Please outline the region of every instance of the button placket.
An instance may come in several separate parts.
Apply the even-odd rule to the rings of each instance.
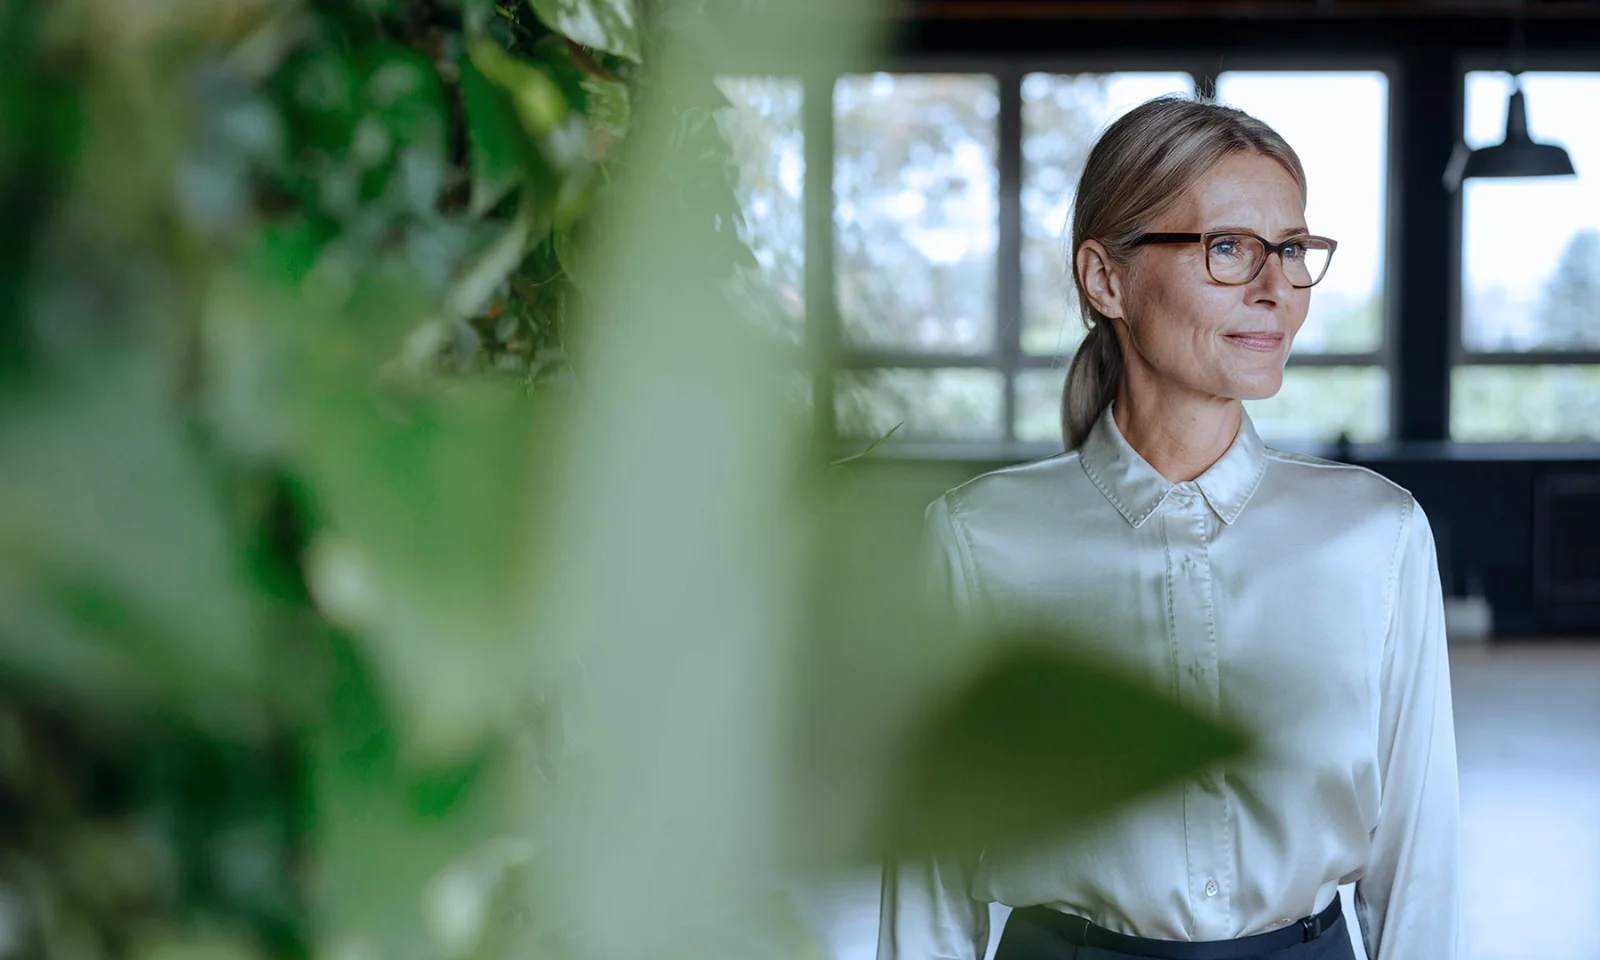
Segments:
[[[1179,698],[1203,715],[1216,716],[1220,708],[1220,685],[1209,552],[1208,508],[1193,492],[1179,488],[1169,493],[1171,508],[1162,518],[1168,553],[1169,628]],[[1218,781],[1196,778],[1184,786],[1184,822],[1196,939],[1224,939],[1232,934],[1231,893],[1226,884],[1233,860],[1228,800]]]

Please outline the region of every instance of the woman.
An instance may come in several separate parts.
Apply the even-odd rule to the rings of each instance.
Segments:
[[[1112,124],[1088,155],[1072,223],[1075,279],[1090,332],[1071,365],[1063,397],[1064,455],[983,475],[931,504],[926,518],[938,576],[968,616],[1043,619],[1088,648],[1254,735],[1256,752],[1051,842],[1023,850],[986,850],[975,863],[926,862],[885,870],[879,960],[982,959],[989,939],[989,900],[1014,906],[996,960],[1270,957],[1279,960],[1353,957],[1337,888],[1353,880],[1365,949],[1373,960],[1452,960],[1457,954],[1457,778],[1440,584],[1430,523],[1409,492],[1366,470],[1265,448],[1240,401],[1271,396],[1336,243],[1307,234],[1304,172],[1292,148],[1268,126],[1236,110],[1201,100],[1166,98],[1143,104]]]

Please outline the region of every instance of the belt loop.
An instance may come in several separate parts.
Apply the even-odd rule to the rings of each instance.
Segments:
[[[1094,946],[1090,939],[1090,935],[1092,924],[1087,918],[1075,916],[1070,918],[1079,922],[1079,929],[1077,933],[1077,938],[1073,942],[1085,946]]]

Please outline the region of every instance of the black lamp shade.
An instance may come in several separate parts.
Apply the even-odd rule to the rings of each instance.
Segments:
[[[1504,138],[1501,144],[1470,150],[1463,144],[1458,144],[1445,173],[1445,185],[1452,191],[1459,188],[1461,181],[1470,177],[1536,177],[1574,175],[1575,169],[1566,150],[1559,146],[1534,142],[1528,134],[1524,93],[1519,86],[1511,95],[1507,112]]]

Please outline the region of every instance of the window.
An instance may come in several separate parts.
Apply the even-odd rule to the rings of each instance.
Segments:
[[[1084,332],[1069,271],[1067,240],[1072,196],[1087,153],[1101,130],[1127,110],[1156,95],[1193,92],[1196,74],[1185,71],[1125,71],[1106,73],[883,73],[843,76],[807,89],[827,98],[832,146],[831,197],[804,197],[804,122],[821,123],[821,110],[803,111],[799,83],[759,78],[724,80],[723,90],[735,104],[731,124],[738,163],[770,168],[742,178],[740,194],[760,268],[747,295],[761,317],[792,336],[823,336],[832,351],[831,369],[818,371],[836,435],[852,441],[874,438],[903,422],[894,443],[1059,445],[1059,397],[1066,367]],[[1317,287],[1280,396],[1249,405],[1262,434],[1275,441],[1375,440],[1388,436],[1388,374],[1383,364],[1388,82],[1381,71],[1277,72],[1231,71],[1216,78],[1218,95],[1278,128],[1302,156],[1310,182],[1309,224],[1341,242],[1332,273]],[[832,271],[804,283],[804,225],[827,231]],[[806,319],[802,291],[829,292],[836,309]]]
[[[1339,248],[1326,278],[1313,289],[1310,312],[1296,342],[1282,390],[1274,398],[1246,403],[1260,433],[1269,440],[1333,440],[1342,432],[1355,441],[1379,441],[1389,435],[1389,378],[1382,361],[1386,245],[1388,76],[1376,71],[1333,72],[1226,72],[1218,77],[1217,96],[1270,124],[1296,149],[1308,180],[1307,222],[1312,231],[1338,239]]]
[[[872,438],[903,421],[900,437],[911,440],[992,440],[1001,436],[1005,381],[987,360],[995,353],[998,220],[998,83],[991,75],[880,74],[839,77],[834,86],[834,191],[835,285],[842,349],[848,369],[837,371],[834,384],[838,432],[852,438]],[[966,358],[968,367],[928,368],[943,356]]]
[[[973,441],[1000,436],[1005,383],[998,371],[983,368],[995,350],[998,219],[998,86],[994,77],[981,75],[878,75],[840,77],[834,85],[834,192],[835,282],[842,352],[857,368],[838,370],[833,383],[838,433],[853,438],[875,437],[901,422],[903,439]],[[942,355],[964,357],[972,365],[962,368],[926,368]]]
[[[1463,184],[1459,355],[1451,379],[1451,434],[1457,441],[1570,440],[1600,438],[1600,128],[1593,121],[1595,103],[1600,103],[1600,73],[1524,73],[1522,77],[1532,138],[1566,146],[1577,173],[1577,177],[1525,179],[1470,179]],[[1472,148],[1500,142],[1512,83],[1509,74],[1481,70],[1465,77],[1464,140]]]

